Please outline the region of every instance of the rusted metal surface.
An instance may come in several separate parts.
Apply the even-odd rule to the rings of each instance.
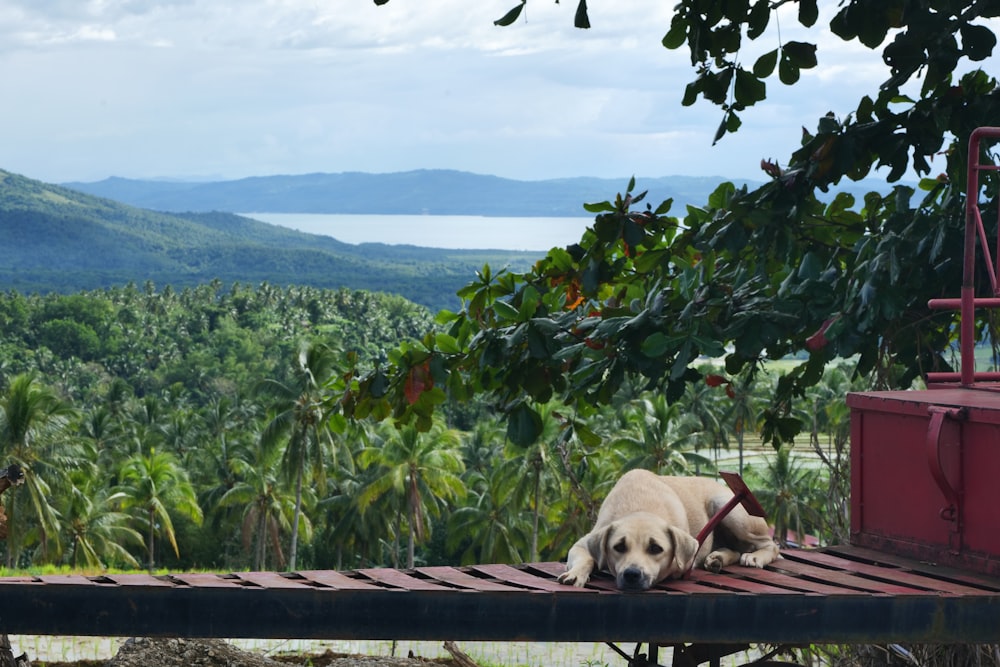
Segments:
[[[647,592],[626,593],[616,590],[612,578],[599,574],[586,589],[560,585],[554,579],[564,566],[558,562],[519,566],[428,567],[411,570],[373,569],[339,572],[260,573],[17,577],[0,579],[0,628],[11,634],[260,638],[587,641],[628,641],[661,643],[753,643],[1000,642],[1000,579],[947,569],[853,547],[840,547],[817,551],[790,551],[764,570],[736,566],[717,574],[697,570],[684,580],[667,581]]]

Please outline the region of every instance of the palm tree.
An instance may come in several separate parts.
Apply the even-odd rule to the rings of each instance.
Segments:
[[[804,467],[791,453],[791,446],[785,445],[775,451],[774,456],[768,459],[762,472],[753,471],[752,488],[758,489],[755,493],[774,525],[775,538],[782,547],[788,546],[788,530],[794,530],[801,542],[807,530],[813,528],[817,522],[811,502],[819,487],[817,471]]]
[[[732,421],[732,430],[735,434],[738,447],[738,473],[742,475],[744,467],[744,445],[746,432],[750,430],[755,431],[758,418],[758,406],[759,400],[753,391],[754,383],[750,374],[745,374],[730,386],[732,402],[727,415]]]
[[[496,468],[487,477],[479,476],[472,491],[473,501],[455,510],[449,518],[447,548],[452,551],[464,547],[461,557],[462,564],[477,562],[504,563],[518,563],[523,561],[522,552],[531,517],[518,509],[519,505],[513,501],[514,487],[512,477],[502,469]]]
[[[244,549],[252,552],[252,566],[255,571],[266,568],[268,544],[272,548],[279,568],[284,566],[286,562],[280,539],[281,531],[289,529],[296,501],[285,490],[280,474],[281,450],[263,446],[259,440],[247,447],[237,447],[234,455],[228,462],[236,482],[218,499],[218,510],[233,507],[242,509],[241,535]],[[304,519],[304,527],[307,534],[311,533],[311,525]]]
[[[562,467],[554,448],[562,433],[562,424],[557,410],[559,406],[555,403],[551,402],[537,407],[542,424],[541,432],[535,442],[526,447],[519,447],[511,443],[508,447],[508,456],[504,464],[506,472],[514,482],[511,501],[520,506],[527,504],[532,508],[532,527],[528,558],[533,562],[539,559],[539,539],[541,528],[541,520],[546,492],[558,487]]]
[[[688,414],[695,418],[697,426],[690,429],[688,437],[693,444],[696,452],[704,445],[710,447],[717,461],[720,448],[728,448],[728,429],[722,417],[728,405],[724,401],[729,400],[726,395],[704,381],[687,384],[682,401]],[[700,474],[700,466],[696,466],[696,472]]]
[[[611,449],[627,458],[623,465],[625,469],[642,468],[662,474],[679,474],[688,473],[692,467],[699,467],[710,463],[708,459],[692,450],[686,445],[688,433],[701,425],[693,417],[684,411],[680,403],[669,403],[664,395],[657,393],[648,396],[630,405],[624,412],[624,434],[611,441]]]
[[[272,447],[281,441],[286,440],[283,466],[286,473],[295,482],[295,504],[288,563],[289,569],[295,570],[297,562],[298,530],[302,511],[302,494],[304,478],[309,471],[314,474],[319,485],[324,484],[326,454],[333,451],[333,442],[327,419],[328,415],[324,386],[334,371],[336,359],[334,351],[325,345],[306,342],[300,346],[290,382],[284,383],[273,379],[265,380],[258,389],[274,398],[269,410],[270,420],[261,435],[263,446]]]
[[[426,536],[425,525],[427,516],[437,516],[446,502],[464,497],[466,489],[459,476],[463,468],[459,447],[460,439],[458,432],[448,428],[436,419],[429,431],[422,433],[413,426],[407,426],[397,429],[391,425],[381,428],[379,442],[360,451],[359,462],[364,467],[377,467],[376,477],[362,490],[357,502],[364,512],[376,500],[391,493],[404,501],[407,515],[407,567],[413,567],[415,560],[415,544],[424,540]]]
[[[59,537],[59,516],[50,502],[50,487],[45,478],[55,479],[60,473],[58,452],[54,448],[74,413],[73,409],[50,389],[38,383],[33,374],[22,374],[13,378],[0,399],[0,449],[9,462],[18,464],[24,472],[27,499],[23,499],[23,494],[13,494],[7,508],[9,532],[8,539],[7,566],[11,567],[16,561],[27,532],[13,516],[20,514],[21,506],[27,501],[36,520],[44,553],[47,549],[48,536]]]
[[[148,568],[153,571],[155,564],[155,537],[160,532],[170,542],[175,554],[180,556],[171,515],[172,511],[180,513],[200,525],[202,519],[202,511],[197,502],[194,490],[185,472],[171,453],[152,449],[149,454],[135,453],[125,461],[120,472],[121,483],[117,490],[122,494],[122,509],[136,509],[138,522],[146,528],[148,559]]]
[[[63,519],[69,533],[70,543],[70,563],[75,569],[82,566],[103,569],[112,563],[119,562],[137,568],[141,566],[126,547],[127,543],[144,544],[142,535],[128,525],[130,517],[117,509],[126,496],[120,492],[114,492],[99,485],[94,477],[81,469],[71,473],[73,485],[61,508]]]

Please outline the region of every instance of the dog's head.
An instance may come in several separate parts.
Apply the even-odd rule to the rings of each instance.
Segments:
[[[622,590],[646,590],[658,582],[667,578],[684,574],[691,566],[699,547],[698,542],[689,533],[670,524],[663,518],[650,513],[638,512],[619,518],[591,536],[589,550],[598,564],[598,568],[609,571],[616,579],[616,586]]]

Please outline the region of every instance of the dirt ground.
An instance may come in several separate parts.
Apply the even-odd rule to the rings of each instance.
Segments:
[[[69,662],[58,662],[32,663],[49,667],[290,667],[459,667],[454,660],[441,658],[430,660],[417,657],[383,657],[339,654],[328,651],[320,655],[266,656],[240,649],[222,640],[165,639],[137,638],[127,641],[110,661],[88,660]]]

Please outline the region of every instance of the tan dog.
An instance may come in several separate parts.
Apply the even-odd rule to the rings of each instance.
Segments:
[[[765,519],[749,515],[741,505],[737,505],[705,540],[700,550],[695,536],[717,511],[733,497],[732,490],[708,478],[662,476],[643,470],[632,470],[622,476],[602,503],[594,529],[575,543],[568,553],[567,570],[557,578],[561,583],[583,587],[595,569],[606,570],[616,577],[617,588],[624,590],[645,590],[665,578],[683,576],[693,565],[716,572],[738,562],[742,565],[761,568],[779,557],[778,546],[771,537]]]

